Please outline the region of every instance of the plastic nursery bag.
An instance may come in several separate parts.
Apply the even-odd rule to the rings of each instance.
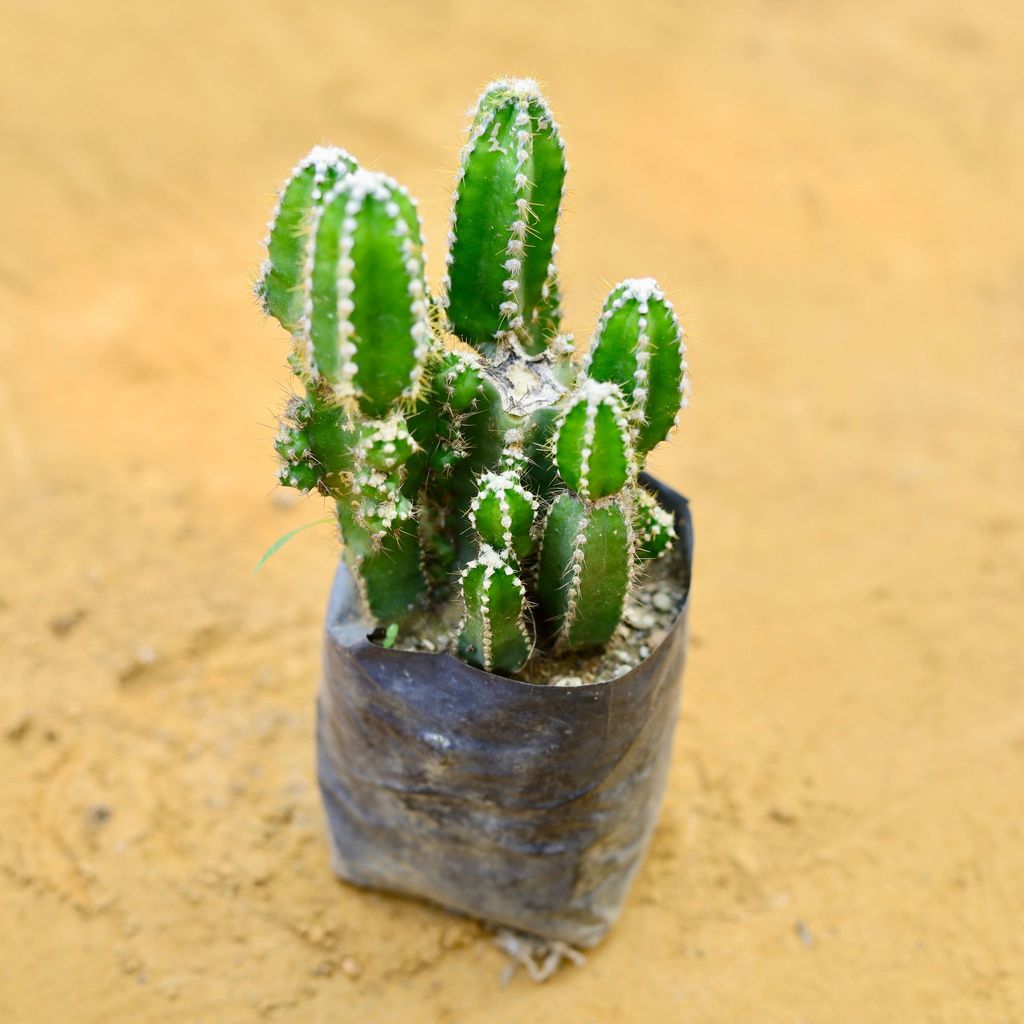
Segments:
[[[692,528],[686,499],[648,477],[647,484],[674,514],[688,582],[677,619],[661,643],[641,664],[612,681],[573,687],[537,685],[482,672],[449,655],[384,649],[366,638],[372,628],[349,570],[343,564],[335,578],[327,611],[324,674],[318,702],[318,775],[327,815],[334,870],[345,880],[361,886],[421,897],[470,916],[585,948],[597,944],[615,920],[653,832],[668,771],[687,643],[688,583],[692,554]]]

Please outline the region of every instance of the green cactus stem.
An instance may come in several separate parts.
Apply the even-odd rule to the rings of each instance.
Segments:
[[[539,350],[541,340],[550,347],[560,331],[563,317],[562,294],[556,269],[552,262],[549,275],[542,288],[540,301],[535,320],[536,327],[531,333],[534,340],[532,351]],[[553,253],[557,253],[557,242],[553,247]],[[568,355],[572,352],[571,344]]]
[[[281,458],[278,479],[283,485],[295,487],[304,493],[315,489],[326,495],[337,495],[344,487],[343,480],[352,469],[352,450],[355,434],[345,410],[324,400],[316,388],[311,386],[303,398],[295,396],[287,404],[275,442],[275,448]]]
[[[483,544],[491,547],[505,558],[524,559],[532,553],[536,545],[532,532],[537,508],[537,500],[520,482],[516,472],[510,469],[502,472],[489,472],[480,479],[477,495],[470,506],[470,519]]]
[[[446,354],[443,367],[439,374],[439,380],[444,391],[445,403],[452,412],[463,414],[472,411],[480,400],[485,378],[478,359],[468,353],[453,353]]]
[[[526,600],[525,587],[514,568],[492,548],[484,544],[478,557],[465,567],[460,577],[464,603],[464,616],[458,640],[459,653],[468,662],[486,670],[509,674],[521,668],[529,658],[532,646],[525,620]]]
[[[346,563],[352,568],[368,610],[378,621],[400,620],[423,602],[428,590],[421,539],[415,522],[407,520],[376,542],[357,520],[351,499],[343,497],[336,502],[336,509]]]
[[[535,545],[533,531],[538,501],[520,482],[519,473],[523,459],[516,437],[509,438],[509,455],[502,470],[483,474],[469,510],[469,519],[478,536],[479,554],[461,574],[464,617],[459,643],[460,654],[482,668],[513,672],[524,664],[532,648],[532,627],[525,620],[526,589],[521,577],[520,563],[533,552]]]
[[[630,420],[635,425],[634,442],[637,453],[643,456],[667,437],[686,402],[688,382],[683,332],[673,307],[652,278],[626,280],[615,287],[606,299],[584,369],[592,379],[617,383],[628,403]]]
[[[304,270],[306,241],[314,210],[320,207],[325,196],[341,178],[357,169],[358,165],[355,159],[345,151],[336,147],[316,146],[297,164],[279,192],[278,201],[269,221],[265,242],[268,252],[255,290],[266,313],[276,318],[286,331],[293,334],[299,330],[304,304],[301,286]]]
[[[579,650],[601,645],[611,637],[620,620],[633,566],[632,510],[623,490],[634,474],[630,429],[617,385],[585,379],[578,391],[570,398],[556,430],[552,445],[559,474],[571,491],[558,497],[552,505],[545,524],[538,576],[538,598],[546,626],[552,631],[560,649]]]
[[[488,354],[502,338],[515,343],[528,353],[540,353],[558,330],[560,298],[554,276],[557,226],[566,172],[564,145],[553,117],[535,82],[529,79],[503,79],[489,85],[479,100],[459,169],[450,226],[445,306],[452,331],[462,339]]]
[[[559,650],[586,650],[603,644],[611,638],[621,618],[626,594],[630,585],[633,554],[629,511],[613,498],[597,505],[566,491],[554,500],[547,517],[540,554],[536,592],[545,627],[554,635]]]
[[[637,557],[644,561],[654,560],[672,548],[676,538],[675,524],[673,515],[659,504],[656,497],[649,491],[639,485],[634,488],[634,531]]]
[[[375,548],[387,533],[414,516],[414,504],[403,492],[406,464],[418,446],[412,437],[403,414],[396,413],[385,420],[363,420],[358,427],[358,438],[355,445],[352,487],[356,520],[368,533]]]
[[[556,466],[561,477],[572,490],[589,500],[598,500],[620,491],[634,474],[629,428],[619,390],[615,384],[586,380],[569,405],[561,421],[553,443]]]
[[[301,327],[306,344],[306,371],[311,379],[324,378],[338,399],[372,418],[385,417],[395,404],[411,405],[419,393],[423,367],[430,348],[427,293],[423,270],[423,247],[415,201],[395,181],[381,174],[359,170],[340,180],[314,213],[303,288],[306,299]]]
[[[285,461],[280,479],[306,490],[314,486],[335,497],[344,544],[375,615],[396,615],[412,608],[427,591],[413,500],[405,494],[405,466],[417,448],[402,411],[417,401],[431,337],[427,320],[429,301],[423,271],[422,239],[415,203],[403,188],[384,175],[356,170],[335,177],[333,186],[313,205],[307,234],[301,289],[303,303],[299,326],[303,375],[307,381],[307,404],[292,412],[312,410],[305,418],[334,419],[336,444],[344,450],[323,452],[312,442],[309,423],[288,423],[279,434],[278,449]]]
[[[464,357],[460,354],[443,352],[435,349],[429,358],[423,377],[423,386],[415,406],[405,417],[409,432],[417,446],[407,463],[403,491],[412,500],[426,487],[426,492],[423,496],[428,504],[434,500],[445,506],[452,476],[465,454],[465,445],[459,430],[462,415],[453,408],[448,382],[452,374],[457,374]]]

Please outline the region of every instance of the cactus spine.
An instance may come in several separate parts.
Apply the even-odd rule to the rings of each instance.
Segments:
[[[652,279],[626,279],[607,297],[583,368],[572,362],[572,339],[561,334],[561,292],[554,264],[566,169],[564,145],[551,112],[532,79],[503,79],[490,85],[478,100],[457,174],[442,295],[433,302],[425,280],[423,242],[415,200],[390,177],[361,169],[344,150],[318,146],[296,166],[282,188],[267,236],[268,253],[256,291],[266,312],[278,319],[294,340],[289,360],[303,391],[287,404],[276,440],[282,484],[326,495],[334,504],[347,560],[358,577],[370,612],[383,622],[403,619],[412,611],[459,596],[464,610],[456,645],[462,658],[487,670],[515,674],[536,650],[583,651],[606,643],[615,632],[629,588],[643,564],[672,547],[674,522],[636,479],[646,454],[669,434],[684,403],[688,384],[682,331],[672,306]]]

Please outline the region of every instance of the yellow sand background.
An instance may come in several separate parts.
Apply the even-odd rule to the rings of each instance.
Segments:
[[[1024,1018],[1024,71],[1024,6],[1013,1],[542,3],[3,0],[0,74],[0,1021],[35,1022],[596,1022],[1022,1022]],[[254,578],[251,566],[269,541],[322,511],[273,488],[272,424],[288,381],[283,332],[262,319],[248,291],[275,185],[312,142],[338,142],[420,195],[436,280],[464,109],[487,78],[532,73],[544,82],[567,137],[572,179],[561,254],[570,324],[586,340],[606,286],[623,276],[657,274],[685,314],[695,399],[657,472],[692,498],[697,532],[692,651],[668,801],[651,853],[616,930],[583,970],[567,969],[541,989],[519,976],[500,989],[503,958],[482,930],[419,904],[354,891],[331,879],[314,779],[311,732],[322,610],[336,549],[327,527],[305,533]]]

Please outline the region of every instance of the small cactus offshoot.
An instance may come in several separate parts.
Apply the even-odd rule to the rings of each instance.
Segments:
[[[464,609],[455,646],[463,659],[488,671],[514,675],[537,652],[590,651],[612,639],[630,589],[646,565],[673,546],[674,520],[637,478],[648,453],[672,432],[689,387],[682,328],[671,304],[653,279],[627,279],[610,291],[582,366],[573,361],[572,337],[562,332],[561,294],[556,268],[558,224],[567,170],[564,143],[547,103],[531,79],[501,79],[487,87],[476,104],[456,178],[442,291],[431,297],[425,278],[425,252],[416,201],[392,178],[362,169],[344,149],[318,146],[298,163],[281,189],[266,239],[267,255],[256,290],[264,308],[293,338],[289,362],[302,391],[287,404],[274,445],[281,461],[278,480],[303,492],[316,490],[333,501],[344,550],[370,612],[385,625],[457,595]]]

